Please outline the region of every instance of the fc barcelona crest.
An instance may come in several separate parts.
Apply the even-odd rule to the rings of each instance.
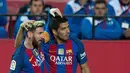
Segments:
[[[66,54],[72,54],[72,52],[73,54],[72,49],[68,49],[70,50],[66,50]]]

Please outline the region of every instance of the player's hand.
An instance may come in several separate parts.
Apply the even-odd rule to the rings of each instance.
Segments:
[[[27,20],[29,21],[24,21],[20,26],[20,28],[22,28],[28,31],[28,26],[29,28],[31,23],[32,24],[36,21],[34,20]]]
[[[55,17],[56,16],[55,13],[59,14],[62,18],[63,17],[62,14],[58,8],[53,8],[51,9],[50,10],[50,14]]]

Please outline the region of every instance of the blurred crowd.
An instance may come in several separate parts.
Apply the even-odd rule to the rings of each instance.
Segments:
[[[130,18],[127,16],[130,16],[130,0],[64,0],[67,1],[66,5],[65,5],[63,14],[68,15],[79,15],[84,14],[82,15],[87,15],[86,17],[84,16],[77,16],[67,17],[71,33],[73,36],[78,38],[82,40],[89,40],[93,39],[98,40],[113,40],[126,39],[130,39]],[[29,3],[19,8],[19,10],[18,14],[23,14],[40,15],[44,15],[42,16],[18,16],[16,19],[16,21],[14,27],[13,38],[15,38],[19,29],[20,25],[23,21],[30,20],[41,20],[45,22],[46,23],[48,18],[47,16],[47,12],[50,8],[54,7],[50,5],[45,3],[44,0],[30,0]],[[8,38],[8,33],[5,27],[8,21],[6,16],[0,16],[0,38]],[[7,6],[8,8],[6,0],[0,0],[0,14],[6,14],[8,13]],[[121,17],[116,17],[116,18],[113,16],[123,16]],[[96,17],[91,17],[91,16],[95,16]]]

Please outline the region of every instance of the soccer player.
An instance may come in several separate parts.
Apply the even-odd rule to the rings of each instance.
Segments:
[[[26,29],[26,36],[19,48],[17,48],[12,57],[12,59],[10,67],[10,73],[22,73],[20,72],[29,73],[45,73],[44,70],[45,70],[44,67],[44,60],[45,62],[43,50],[41,49],[42,37],[43,37],[42,34],[44,31],[43,29],[44,23],[40,21],[32,22],[34,21],[30,22],[31,21],[23,23],[24,24],[29,24],[25,26],[24,29]]]
[[[68,22],[66,18],[65,17],[61,18],[60,16],[55,16],[57,17],[52,18],[51,25],[50,23],[50,28],[53,34],[54,38],[55,39],[50,42],[49,41],[49,45],[45,44],[44,44],[42,48],[43,48],[45,56],[45,58],[47,62],[46,66],[49,71],[49,73],[76,73],[78,62],[80,65],[82,73],[90,73],[88,65],[88,61],[85,51],[83,44],[80,40],[77,39],[70,36],[70,31]]]

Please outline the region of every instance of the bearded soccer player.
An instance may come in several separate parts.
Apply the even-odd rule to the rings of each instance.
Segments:
[[[47,65],[46,63],[49,73],[76,73],[76,71],[78,63],[80,64],[81,69],[82,73],[90,73],[88,65],[88,60],[85,52],[83,43],[79,40],[70,36],[70,31],[68,22],[66,18],[65,17],[61,18],[60,16],[55,16],[57,17],[53,17],[50,25],[50,28],[53,34],[54,38],[54,40],[49,43],[49,46],[48,44],[44,44],[42,48],[43,48],[45,56],[45,58],[47,62]]]
[[[42,36],[43,38],[42,33],[44,32],[43,27],[44,23],[40,21],[32,22],[34,21],[28,23],[28,22],[22,24],[29,24],[27,25],[23,28],[27,30],[26,31],[25,34],[26,32],[25,40],[23,40],[23,41],[19,48],[17,48],[14,54],[13,54],[11,63],[10,68],[10,73],[22,73],[20,72],[29,73],[45,73],[44,64],[45,61],[44,56],[43,50],[41,48]],[[33,26],[32,23],[34,24]]]

